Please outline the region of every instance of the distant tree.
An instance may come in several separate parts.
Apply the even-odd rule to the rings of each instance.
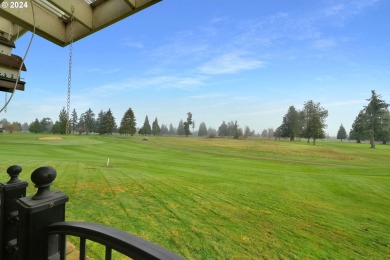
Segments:
[[[180,120],[177,128],[177,135],[185,135],[184,124],[183,125],[183,120]]]
[[[44,118],[40,121],[42,132],[49,133],[51,133],[52,132],[53,122],[51,118],[45,117],[47,118]]]
[[[264,129],[261,134],[262,139],[263,138],[267,138],[268,136],[268,130],[266,129]]]
[[[9,122],[8,121],[6,118],[4,118],[0,120],[0,125],[1,123],[4,127],[5,126],[9,124],[11,123]]]
[[[75,132],[75,130],[77,126],[78,122],[78,117],[77,113],[75,109],[73,109],[71,116],[70,122],[71,124],[71,128],[73,135]]]
[[[152,125],[152,133],[154,136],[159,135],[161,130],[159,124],[158,125],[158,121],[157,117],[156,117]]]
[[[349,137],[350,140],[356,140],[357,143],[361,143],[362,140],[366,140],[367,136],[367,134],[365,124],[365,114],[364,110],[361,110],[355,119],[352,125],[352,129],[350,130]]]
[[[247,126],[245,126],[244,135],[244,137],[248,137],[251,136],[251,131],[249,127]]]
[[[136,132],[136,121],[134,113],[132,109],[130,107],[125,113],[121,121],[119,129],[119,133],[122,134],[129,135],[133,136]]]
[[[103,124],[103,119],[105,115],[105,113],[102,109],[97,115],[97,117],[94,125],[94,129],[93,131],[98,133],[100,134],[104,134],[104,128],[102,122]]]
[[[238,138],[244,135],[244,132],[242,128],[238,128],[238,137],[236,133],[235,139],[236,138]]]
[[[18,122],[13,122],[9,124],[8,124],[5,126],[4,127],[5,130],[10,133],[19,132],[22,130],[22,127],[20,123]]]
[[[52,133],[56,134],[60,134],[62,135],[66,134],[67,131],[66,131],[68,119],[68,115],[65,109],[65,107],[63,107],[59,114],[59,120],[55,122],[52,128]]]
[[[81,134],[85,132],[86,132],[86,125],[84,121],[85,120],[83,116],[81,116],[79,120],[75,130],[79,133],[77,134]]]
[[[183,123],[184,127],[184,132],[186,136],[187,136],[191,135],[190,126],[191,125],[193,124],[192,119],[192,114],[193,113],[189,112],[187,114],[187,121]]]
[[[167,126],[164,124],[162,124],[160,128],[160,135],[168,135],[169,134],[169,130]]]
[[[208,134],[207,128],[205,123],[203,122],[201,123],[200,123],[198,132],[198,136],[207,136]]]
[[[176,135],[177,131],[173,126],[172,123],[169,125],[169,130],[168,134],[171,135]]]
[[[377,134],[377,139],[378,141],[382,141],[383,144],[388,144],[386,143],[390,141],[390,112],[388,111],[384,111],[382,116],[381,119],[380,125],[380,129]]]
[[[274,132],[273,128],[269,128],[268,131],[267,137],[270,139],[274,137]]]
[[[29,126],[29,132],[36,133],[34,134],[42,132],[42,128],[40,123],[38,119],[36,117],[35,121],[32,122]]]
[[[236,140],[237,139],[242,135],[242,128],[241,131],[240,133],[238,122],[237,124],[237,121],[233,122],[234,121],[229,121],[227,125],[229,136],[233,136]]]
[[[112,134],[116,126],[115,119],[110,109],[106,112],[103,112],[102,116],[100,120],[99,134]]]
[[[27,122],[26,122],[22,124],[22,132],[28,132],[28,130],[29,126]]]
[[[229,134],[229,132],[227,124],[225,122],[224,120],[218,130],[218,135],[221,136],[228,136]]]
[[[303,118],[303,137],[308,139],[308,143],[312,137],[314,146],[316,141],[316,140],[325,138],[325,128],[326,126],[325,121],[328,115],[328,111],[321,107],[320,103],[316,103],[311,100],[305,102],[302,112]]]
[[[347,134],[345,129],[343,125],[341,124],[337,134],[337,139],[340,139],[342,143],[342,140],[347,138]]]
[[[287,137],[291,140],[289,141],[294,141],[297,136],[301,134],[302,130],[302,124],[300,118],[299,112],[296,110],[294,106],[290,106],[287,112],[283,118],[283,122],[281,126],[282,134],[283,137]]]
[[[95,127],[96,121],[94,112],[93,112],[90,107],[86,112],[81,115],[82,120],[84,124],[82,127],[80,124],[78,125],[85,129],[86,134],[90,134],[90,133],[95,131]]]
[[[139,133],[145,135],[149,135],[153,132],[152,131],[149,121],[148,116],[146,115],[143,126],[140,130]]]
[[[207,130],[207,133],[209,137],[213,138],[217,136],[217,130],[213,128],[209,127]]]
[[[195,132],[195,130],[196,124],[195,126],[195,122],[193,119],[192,124],[192,134],[196,133]]]
[[[366,124],[365,126],[369,137],[371,148],[375,148],[375,136],[381,131],[381,127],[382,119],[385,113],[388,109],[389,104],[388,104],[383,100],[382,100],[380,95],[376,94],[375,90],[372,90],[372,94],[370,98],[366,100],[370,103],[365,107],[364,112],[366,120]]]
[[[283,133],[282,126],[280,126],[275,130],[274,134],[275,140],[279,139],[280,141],[280,139],[283,135]]]

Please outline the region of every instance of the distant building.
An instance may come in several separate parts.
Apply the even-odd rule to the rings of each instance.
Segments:
[[[4,124],[0,123],[0,134],[2,134],[4,132],[3,125]]]

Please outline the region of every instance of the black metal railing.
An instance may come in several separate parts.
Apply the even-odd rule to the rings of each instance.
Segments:
[[[112,259],[112,252],[116,251],[133,259],[183,259],[183,258],[161,247],[143,239],[118,229],[98,224],[85,222],[65,222],[65,205],[69,198],[66,194],[49,189],[57,174],[53,167],[41,167],[35,170],[30,177],[32,181],[38,189],[35,195],[26,197],[27,182],[19,180],[18,177],[23,168],[15,165],[8,168],[7,172],[11,178],[7,183],[0,183],[0,260],[38,260],[47,259],[52,260],[57,259],[61,260],[66,259],[66,236],[74,236],[80,238],[80,252],[79,259],[86,259],[86,240],[93,241],[105,246],[105,260]]]
[[[96,242],[105,246],[105,260],[111,259],[112,251],[114,250],[134,259],[183,259],[169,251],[150,242],[128,233],[108,226],[98,224],[85,222],[59,222],[49,226],[48,231],[49,235],[60,235],[60,240],[65,242],[65,236],[68,235],[75,236],[80,238],[80,259],[85,259],[86,255],[86,240],[90,240]],[[60,253],[63,255],[64,251]]]

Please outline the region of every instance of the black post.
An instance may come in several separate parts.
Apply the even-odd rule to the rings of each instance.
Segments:
[[[26,196],[26,188],[28,185],[28,183],[19,179],[18,177],[22,170],[21,166],[15,165],[8,167],[7,172],[11,179],[6,183],[0,183],[0,252],[0,259],[7,260],[12,260],[17,259],[16,250],[17,252],[17,243],[18,213],[17,209],[18,209],[17,199],[21,198]]]
[[[63,250],[64,246],[64,240],[54,237],[48,238],[47,226],[51,224],[65,220],[65,203],[70,199],[67,195],[58,191],[50,190],[50,186],[56,177],[57,173],[55,169],[51,167],[40,167],[33,172],[31,176],[32,181],[38,189],[35,195],[23,198],[18,200],[19,210],[20,226],[18,232],[18,260],[26,260],[57,259],[59,256],[59,250]]]

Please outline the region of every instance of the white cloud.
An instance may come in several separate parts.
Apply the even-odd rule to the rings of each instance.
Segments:
[[[335,40],[331,39],[319,39],[311,42],[311,46],[315,49],[320,50],[322,50],[330,48],[337,46],[337,44]]]
[[[263,67],[264,66],[264,62],[250,57],[246,57],[245,53],[241,52],[229,52],[231,53],[226,53],[211,60],[199,67],[199,72],[209,75],[224,74],[229,74],[234,73],[245,70],[250,70]]]
[[[130,47],[140,49],[144,48],[144,45],[140,42],[130,42],[126,44],[129,48]]]
[[[324,12],[325,16],[333,16],[337,15],[344,10],[344,5],[342,4],[338,4],[331,6],[325,9]]]
[[[121,68],[112,68],[108,69],[102,68],[92,67],[94,68],[81,69],[77,69],[77,71],[89,73],[107,74],[113,74],[118,72],[122,70]]]
[[[156,76],[158,77],[142,78],[129,78],[123,81],[106,84],[100,86],[95,88],[95,91],[101,93],[108,93],[112,91],[122,91],[136,89],[145,89],[149,88],[154,89],[190,89],[204,84],[202,77],[190,77],[168,76]]]

